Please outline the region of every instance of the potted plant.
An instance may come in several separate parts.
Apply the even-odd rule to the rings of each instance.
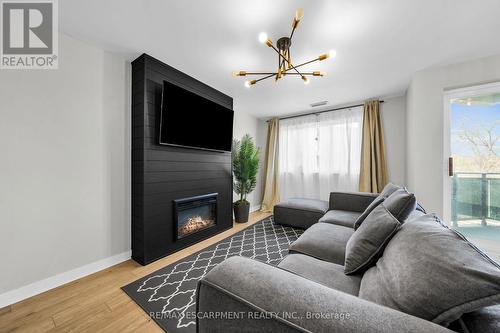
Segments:
[[[257,181],[257,175],[259,167],[259,163],[260,153],[259,148],[255,145],[251,136],[247,134],[240,140],[233,140],[233,146],[232,159],[234,190],[239,196],[239,200],[233,203],[233,206],[235,221],[239,223],[244,223],[248,221],[249,212],[250,208],[250,204],[247,200],[247,195],[255,189]]]

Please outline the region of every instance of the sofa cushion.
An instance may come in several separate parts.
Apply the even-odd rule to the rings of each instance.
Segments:
[[[387,197],[382,204],[383,205],[402,223],[406,220],[410,213],[414,211],[416,207],[416,199],[414,194],[407,191],[405,187],[397,190]]]
[[[348,276],[343,273],[343,266],[325,261],[301,254],[290,254],[282,260],[278,267],[286,270],[308,279],[337,290],[356,296],[358,296],[361,277],[356,275]]]
[[[381,255],[386,245],[394,234],[399,230],[401,224],[383,205],[379,205],[370,213],[358,229],[347,242],[345,260],[345,274],[352,274],[361,273],[374,264]]]
[[[297,210],[302,210],[314,212],[323,213],[323,214],[327,211],[329,207],[329,203],[327,201],[314,199],[300,198],[292,198],[278,204],[276,206],[280,207],[284,207]]]
[[[405,223],[406,223],[413,220],[425,215],[427,213],[425,213],[418,209],[415,209],[413,212],[412,211],[406,220]]]
[[[316,223],[308,229],[290,246],[289,251],[291,253],[300,253],[314,257],[323,260],[341,265],[344,264],[346,244],[348,240],[355,231],[351,228],[328,223]]]
[[[352,211],[362,213],[379,194],[374,193],[362,192],[331,192],[329,200],[329,210],[335,210]]]
[[[366,271],[362,279],[359,297],[446,326],[466,313],[488,306],[500,304],[500,266],[478,249],[459,233],[445,226],[434,215],[424,215],[402,225],[400,230],[387,245],[382,257],[378,261],[375,266]]]
[[[319,219],[325,214],[329,207],[328,201],[309,199],[304,199],[296,198],[294,199],[290,199],[285,202],[280,203],[274,207],[274,222],[278,224],[291,226],[305,229],[318,222]]]
[[[475,333],[476,332],[500,332],[500,304],[495,306],[485,307],[476,311],[464,314],[460,319],[462,326],[466,326],[467,332]]]
[[[355,222],[360,215],[360,213],[358,212],[339,210],[329,210],[324,216],[320,218],[318,222],[321,222],[335,224],[351,228],[353,228]]]

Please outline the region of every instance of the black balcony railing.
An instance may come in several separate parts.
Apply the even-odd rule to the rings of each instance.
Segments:
[[[500,173],[460,173],[454,173],[452,180],[452,191],[451,208],[452,214],[451,218],[454,226],[458,226],[458,221],[475,220],[479,220],[482,226],[486,226],[489,220],[500,221]]]

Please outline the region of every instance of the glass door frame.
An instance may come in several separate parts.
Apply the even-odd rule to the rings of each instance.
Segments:
[[[443,119],[443,217],[447,224],[451,226],[451,181],[452,177],[449,176],[449,159],[451,156],[451,108],[450,100],[456,98],[464,98],[491,94],[500,92],[500,81],[495,82],[485,83],[466,87],[446,89],[444,90],[443,99],[444,106]]]

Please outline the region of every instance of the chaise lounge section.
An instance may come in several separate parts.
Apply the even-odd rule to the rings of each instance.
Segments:
[[[311,199],[295,198],[279,204],[274,207],[274,222],[277,224],[305,229],[318,222],[319,219],[325,215],[329,209],[329,204],[327,201]]]
[[[306,229],[319,221],[350,227],[353,227],[355,221],[378,195],[373,193],[353,192],[332,192],[328,201],[299,198],[293,198],[278,204],[274,208],[274,221],[278,224]]]

